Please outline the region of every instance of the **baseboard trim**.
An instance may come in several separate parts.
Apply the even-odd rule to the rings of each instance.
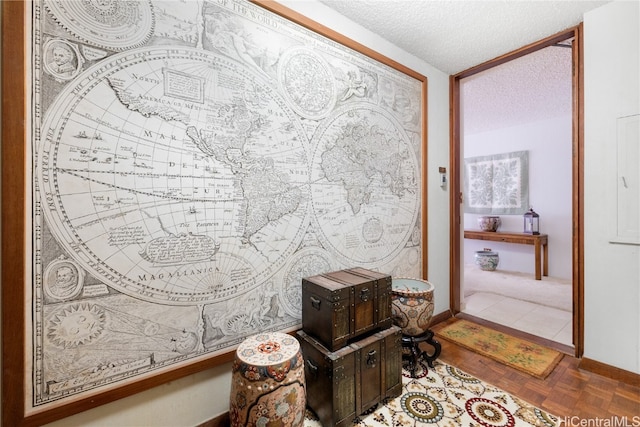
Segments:
[[[195,427],[226,427],[230,426],[230,421],[229,414],[230,413],[226,412],[210,420],[198,425],[198,426]]]
[[[640,375],[629,371],[606,364],[595,360],[582,357],[578,366],[579,369],[597,374],[632,385],[637,387],[640,386]]]
[[[440,313],[432,316],[431,324],[430,325],[432,326],[445,321],[453,316],[450,310],[446,310],[446,311]]]

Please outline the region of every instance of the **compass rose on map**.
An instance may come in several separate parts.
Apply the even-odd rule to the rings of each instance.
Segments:
[[[147,301],[178,305],[204,304],[229,299],[259,286],[276,273],[299,246],[309,222],[308,142],[297,118],[276,91],[263,81],[261,75],[221,56],[195,49],[158,47],[117,54],[87,70],[55,100],[44,119],[38,153],[37,174],[44,216],[54,236],[80,266],[117,290]]]

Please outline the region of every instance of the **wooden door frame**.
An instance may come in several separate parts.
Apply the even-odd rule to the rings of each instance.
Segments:
[[[583,242],[584,228],[583,224],[584,184],[584,137],[583,46],[583,25],[579,25],[451,76],[450,77],[450,240],[450,309],[454,316],[461,312],[461,252],[462,220],[461,151],[460,106],[460,81],[465,78],[555,44],[568,39],[574,38],[572,53],[573,72],[572,81],[572,208],[572,252],[573,272],[572,276],[573,292],[573,343],[576,357],[581,357],[584,350],[584,251]]]

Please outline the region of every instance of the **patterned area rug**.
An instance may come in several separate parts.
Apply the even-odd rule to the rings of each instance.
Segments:
[[[477,353],[481,354],[543,380],[551,372],[564,355],[559,352],[537,344],[464,320],[458,320],[436,331],[437,336],[453,342]]]
[[[421,366],[416,378],[411,378],[407,370],[403,370],[403,391],[400,397],[381,403],[354,421],[353,426],[366,427],[442,426],[498,427],[527,426],[554,427],[559,425],[559,419],[521,400],[454,367],[436,360],[433,368],[426,369],[425,365]],[[317,417],[308,409],[304,427],[322,427]]]

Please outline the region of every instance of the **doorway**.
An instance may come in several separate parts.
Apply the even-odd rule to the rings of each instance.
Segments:
[[[564,261],[557,262],[550,275],[566,278],[567,287],[569,331],[565,332],[565,339],[563,345],[543,337],[538,340],[578,356],[582,354],[583,326],[582,290],[583,286],[582,269],[582,122],[581,26],[578,26],[450,77],[451,123],[451,191],[450,195],[451,213],[451,309],[453,314],[459,317],[466,317],[465,308],[464,272],[468,269],[470,248],[491,242],[470,242],[464,238],[464,229],[469,228],[469,221],[475,220],[475,216],[469,214],[469,204],[465,205],[463,176],[465,158],[478,154],[477,148],[465,150],[465,136],[463,132],[473,121],[464,115],[464,104],[465,84],[476,81],[489,74],[500,77],[499,71],[532,58],[543,55],[551,49],[562,49],[567,51],[572,71],[570,94],[571,98],[566,132],[571,142],[565,153],[567,173],[559,179],[567,184],[565,198],[566,206],[565,230],[561,232],[557,229],[553,231],[556,248],[562,250],[564,255],[556,252]],[[505,264],[512,269],[526,271],[527,267],[517,267],[529,253],[526,249],[514,245],[504,252],[508,259]],[[508,232],[517,231],[522,222],[522,215],[504,215],[503,219]],[[534,151],[536,172],[532,179],[540,178],[545,160],[543,147]],[[520,140],[499,149],[512,153],[523,147]],[[533,194],[542,208],[545,204],[540,197],[540,187],[546,185],[538,183]],[[489,141],[495,134],[486,134],[476,140]],[[555,125],[547,123],[537,126],[546,129]],[[509,90],[498,85],[492,90]],[[485,319],[483,323],[495,324],[495,321]],[[525,203],[536,205],[533,198]],[[552,227],[557,220],[546,225]],[[494,143],[493,153],[497,150]]]

